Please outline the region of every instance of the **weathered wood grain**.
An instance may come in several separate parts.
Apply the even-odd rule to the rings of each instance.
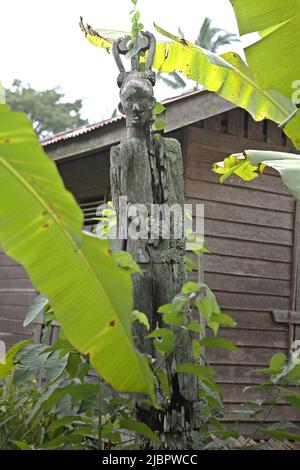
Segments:
[[[25,316],[27,305],[17,306],[19,305],[1,305],[0,303],[0,315],[1,319],[10,319],[23,320]]]
[[[263,243],[269,243],[277,245],[289,246],[292,247],[293,243],[293,230],[276,228],[259,225],[261,226],[253,225],[250,220],[249,223],[238,223],[230,221],[229,219],[221,221],[212,219],[205,217],[204,225],[205,235],[227,238],[231,238],[250,241],[254,240],[257,242],[262,242],[261,250],[263,250]]]
[[[8,292],[4,291],[0,292],[0,305],[22,306],[26,306],[30,305],[34,297],[36,296],[35,291],[31,290],[23,292],[22,291],[16,292]]]
[[[287,335],[285,331],[270,331],[266,334],[264,330],[257,330],[254,334],[249,333],[249,330],[238,327],[234,328],[229,328],[221,327],[218,333],[218,337],[229,339],[231,341],[237,346],[240,347],[273,348],[284,349],[288,347]],[[207,332],[207,336],[212,337],[213,335],[212,331],[208,329]]]
[[[288,263],[283,263],[261,260],[218,255],[211,255],[209,254],[204,257],[204,267],[206,272],[222,273],[241,276],[260,278],[287,280],[291,280],[291,265]]]
[[[277,421],[279,417],[283,421],[293,421],[300,422],[300,412],[288,405],[278,404],[275,408],[272,409],[270,413],[265,420],[267,423]],[[223,418],[224,422],[236,420],[247,421],[259,421],[259,417],[250,418],[241,413],[241,414],[234,413],[236,414],[230,416],[228,415]],[[227,413],[237,410],[242,409],[236,406],[236,404],[227,404],[226,409]],[[262,417],[270,407],[267,405],[262,405],[261,409],[262,411]]]
[[[227,203],[233,203],[237,205],[257,208],[270,209],[274,211],[288,212],[293,213],[293,200],[290,196],[286,196],[281,194],[275,195],[265,191],[254,191],[251,189],[244,187],[238,187],[217,183],[200,182],[202,184],[196,184],[195,180],[193,180],[186,178],[185,191],[186,198],[192,198]]]
[[[270,359],[275,353],[280,352],[286,352],[286,349],[255,347],[240,347],[240,352],[232,352],[228,350],[221,349],[215,348],[206,348],[206,351],[209,363],[215,368],[216,364],[221,364],[225,365],[229,364],[236,366],[244,365],[256,367],[259,366],[263,367],[269,364]]]
[[[282,130],[280,129],[279,128],[277,124],[271,121],[267,121],[267,142],[271,144],[284,145],[284,140],[282,134]]]
[[[5,266],[0,269],[0,280],[17,279],[15,280],[20,279],[25,280],[23,279],[28,279],[28,276],[26,271],[23,267],[19,266]]]
[[[237,323],[237,327],[240,328],[257,331],[262,330],[265,332],[270,331],[283,331],[286,336],[287,334],[287,330],[286,325],[275,323],[273,319],[271,311],[260,311],[246,310],[227,309],[223,308],[222,312],[230,315],[234,318]],[[255,332],[253,331],[248,334],[255,334]]]
[[[227,113],[228,115],[227,132],[232,135],[244,137],[245,129],[245,118],[246,114],[245,111],[239,108],[236,108]]]
[[[254,295],[250,295],[246,292],[242,293],[224,292],[219,291],[215,289],[214,292],[222,308],[231,309],[237,308],[240,310],[244,309],[249,310],[270,311],[276,307],[280,309],[288,309],[291,300],[287,297],[282,297],[279,295],[264,295],[258,294]]]
[[[220,237],[216,237],[205,234],[204,244],[211,254],[233,256],[251,258],[255,259],[275,261],[291,263],[292,259],[292,252],[291,247],[269,244],[262,244],[258,242],[248,240],[247,242],[235,238],[225,239]]]
[[[25,329],[24,326],[23,328],[22,321],[9,318],[8,319],[4,319],[0,318],[0,332],[12,334],[16,334],[30,336],[32,333],[32,324],[28,325]]]
[[[293,213],[275,211],[268,209],[249,207],[242,207],[233,203],[231,204],[204,200],[192,198],[186,198],[186,204],[193,204],[193,215],[195,215],[196,209],[196,204],[204,204],[204,211],[205,219],[212,219],[243,223],[248,223],[255,225],[294,230],[294,218]]]
[[[213,291],[215,290],[227,292],[245,292],[249,294],[257,294],[276,295],[280,294],[280,296],[289,298],[291,293],[290,282],[285,280],[272,279],[261,279],[250,277],[244,277],[227,274],[218,274],[209,272],[205,272],[205,281]],[[192,279],[196,279],[196,275],[194,275]]]
[[[264,142],[266,137],[264,133],[264,122],[262,121],[258,122],[254,121],[252,117],[249,115],[247,115],[247,138],[253,140]]]
[[[197,127],[189,126],[189,143],[199,143],[205,148],[209,148],[223,152],[236,153],[252,148],[264,150],[270,150],[270,144],[266,142],[260,142],[256,140],[240,136],[234,136],[227,134],[221,134],[212,130],[208,129],[202,129]],[[285,146],[273,144],[272,146],[272,150],[281,151],[287,151]]]

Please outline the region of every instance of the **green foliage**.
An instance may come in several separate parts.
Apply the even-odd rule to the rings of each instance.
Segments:
[[[264,88],[256,82],[250,69],[236,53],[228,52],[220,56],[201,48],[197,45],[191,43],[156,26],[157,31],[174,41],[170,43],[157,43],[154,67],[163,72],[181,71],[184,75],[202,85],[208,90],[216,93],[240,107],[247,110],[255,120],[260,121],[267,118],[280,124],[287,120],[296,109],[292,99],[281,95],[279,91]],[[285,131],[295,144],[300,146],[300,134],[295,125],[295,119],[285,126]],[[292,127],[289,125],[293,122]]]
[[[222,183],[230,176],[235,175],[244,180],[249,181],[256,177],[263,172],[266,167],[270,167],[278,171],[284,183],[290,192],[295,198],[300,199],[300,157],[296,154],[280,152],[270,151],[247,150],[240,154],[232,155],[224,160],[224,162],[220,162],[213,165],[213,171],[219,174],[223,174],[220,180]]]
[[[132,418],[133,404],[131,400],[120,397],[112,388],[97,378],[93,372],[88,360],[72,348],[73,347],[62,337],[50,347],[45,344],[33,342],[19,343],[7,355],[14,361],[14,369],[5,371],[1,376],[3,380],[0,384],[0,449],[5,450],[15,449],[26,450],[52,450],[57,449],[72,450],[126,449],[129,440],[138,448],[142,441],[138,435],[157,442],[157,438],[147,426]],[[131,435],[126,437],[128,429]]]
[[[17,345],[8,355],[11,367],[5,370],[1,376],[4,380],[0,389],[0,445],[2,449],[19,449],[23,450],[46,449],[119,449],[143,448],[145,441],[152,440],[159,446],[159,440],[154,431],[134,418],[136,404],[141,407],[143,400],[135,404],[130,397],[123,397],[93,374],[89,360],[73,348],[61,330],[59,338],[52,346],[34,342],[26,342]],[[205,347],[220,347],[231,350],[238,351],[236,347],[226,339],[218,338],[198,337],[202,330],[198,321],[190,318],[189,311],[206,292],[211,300],[210,292],[205,285],[188,281],[171,303],[159,308],[161,315],[182,313],[184,322],[179,326],[166,326],[153,331],[148,337],[153,340],[160,356],[152,358],[152,365],[161,395],[170,400],[172,396],[166,366],[167,358],[174,348],[175,339],[184,327],[194,333],[194,340],[199,348],[199,353],[194,363],[184,363],[177,365],[176,373],[196,375],[199,385],[199,398],[203,403],[205,414],[205,422],[201,431],[207,438],[206,449],[228,448],[227,438],[240,436],[234,429],[226,429],[220,420],[226,413],[221,392],[215,381],[215,372],[206,362],[201,350]],[[260,370],[268,379],[264,378],[262,383],[254,386],[258,393],[262,391],[267,398],[248,401],[235,413],[254,417],[264,413],[256,430],[277,439],[299,441],[300,437],[297,426],[287,422],[266,426],[264,418],[278,401],[284,401],[296,409],[300,409],[300,394],[289,387],[300,384],[300,365],[295,354],[293,362],[289,362],[284,354],[278,353],[272,357],[268,368]],[[140,312],[133,312],[132,321],[140,321],[146,326],[145,316]],[[234,326],[234,322],[229,316],[218,313],[225,325]],[[254,447],[248,439],[245,445],[247,449]],[[216,305],[212,310],[220,310]]]
[[[82,100],[79,99],[73,102],[65,102],[63,93],[58,88],[40,91],[35,90],[30,86],[23,85],[21,81],[16,79],[13,83],[11,90],[7,89],[5,95],[7,105],[14,111],[24,112],[29,117],[36,132],[42,138],[65,130],[72,129],[88,124],[88,121],[81,118]]]
[[[18,343],[11,347],[7,353],[6,353],[5,357],[0,363],[0,380],[13,370],[15,366],[14,358],[19,349],[23,348],[26,345],[30,343],[30,340],[25,340],[25,341]]]
[[[5,91],[3,87],[1,81],[0,83],[0,104],[5,104]]]
[[[214,371],[211,368],[197,364],[194,364],[188,363],[186,364],[180,364],[176,369],[178,373],[188,373],[196,375],[200,380],[205,379],[203,378],[211,377],[215,375]]]
[[[131,37],[133,41],[137,35],[144,29],[144,25],[140,22],[140,13],[137,9],[137,6],[138,0],[131,0],[132,5],[133,3],[133,8],[130,12],[131,22]],[[137,51],[133,48],[134,53],[135,53],[139,52]]]
[[[169,353],[174,349],[175,343],[175,335],[170,329],[164,328],[159,328],[155,330],[154,331],[146,337],[150,338],[154,338],[154,344],[156,348],[160,353],[164,354]]]
[[[276,372],[280,372],[281,368],[286,364],[287,360],[287,358],[285,354],[283,353],[277,353],[271,358],[269,366],[271,371],[276,374]]]
[[[246,441],[243,448],[248,450],[260,450],[260,443],[252,445],[253,439],[257,439],[259,434],[262,433],[268,438],[273,438],[279,440],[288,440],[296,442],[300,442],[300,428],[293,423],[287,421],[283,421],[267,426],[267,419],[275,405],[285,403],[291,405],[294,409],[299,411],[300,407],[300,394],[293,390],[300,385],[300,368],[299,366],[300,356],[299,350],[289,362],[284,353],[276,353],[271,359],[268,368],[256,370],[256,373],[264,374],[264,378],[262,382],[253,386],[245,387],[244,392],[251,390],[255,390],[258,395],[258,399],[249,400],[245,402],[241,408],[229,413],[231,414],[244,415],[258,419],[259,423],[254,432]],[[215,435],[223,437],[230,437],[224,427],[220,428],[220,423],[215,420],[212,424],[214,429],[211,432]],[[217,448],[219,443],[222,448],[228,448],[226,440],[216,444]]]
[[[118,449],[138,447],[136,434],[160,444],[153,430],[133,418],[135,410],[131,399],[117,394],[103,381],[88,374],[92,365],[117,389],[153,394],[153,376],[144,357],[136,352],[130,335],[131,321],[139,321],[149,330],[149,321],[143,313],[138,311],[131,312],[130,273],[141,271],[127,253],[119,252],[110,257],[110,243],[82,234],[82,215],[70,194],[65,191],[54,167],[41,152],[25,119],[0,106],[1,139],[0,144],[0,201],[0,216],[3,223],[0,228],[0,240],[8,254],[24,264],[41,292],[47,295],[63,328],[58,341],[51,346],[34,342],[18,345],[8,352],[6,364],[0,366],[0,378],[5,379],[0,389],[0,447],[7,449]],[[214,372],[207,363],[202,349],[208,347],[220,347],[234,351],[239,351],[231,342],[223,338],[202,337],[205,325],[217,335],[220,326],[234,327],[236,322],[228,315],[222,314],[215,295],[204,283],[188,282],[169,304],[160,307],[161,320],[158,327],[148,335],[159,353],[150,359],[161,397],[172,400],[166,362],[182,332],[189,332],[193,338],[195,362],[177,364],[176,374],[194,374],[199,383],[199,397],[204,403],[205,420],[204,429],[208,437],[211,432],[221,437],[219,446],[226,448],[226,438],[237,434],[227,429],[219,422],[224,413],[221,392],[213,379]],[[182,70],[189,76],[250,111],[256,119],[270,117],[278,122],[283,119],[287,120],[294,109],[279,95],[261,88],[238,56],[229,54],[219,57],[170,34],[163,32],[176,41],[169,46],[159,44],[156,54],[156,66],[161,70]],[[251,418],[261,414],[265,405],[273,407],[279,399],[300,409],[300,395],[289,385],[299,385],[300,365],[298,361],[290,361],[280,352],[272,358],[268,368],[260,371],[268,376],[256,389],[273,393],[266,398],[246,402],[247,409],[239,410]],[[233,156],[227,160],[222,176],[242,173],[246,178],[253,179],[258,166]],[[300,440],[293,424],[283,423],[267,428],[263,417],[260,426],[261,431],[277,438]],[[26,324],[30,323],[42,310],[48,328],[54,316],[45,299],[41,300],[27,313]],[[140,15],[136,8],[137,0],[131,0],[134,6],[132,17],[132,39],[141,31]],[[106,209],[102,217],[115,217],[114,209]],[[191,317],[192,309],[197,309],[199,320]],[[204,249],[194,245],[194,252],[199,255]],[[272,32],[281,28],[271,23]],[[156,111],[160,115],[163,110],[158,104]],[[98,34],[98,40],[110,43]],[[262,36],[267,37],[270,31],[263,31]],[[127,443],[123,437],[129,431]],[[191,270],[194,263],[187,261]],[[211,449],[218,446],[210,442]],[[48,257],[43,257],[47,247]],[[131,55],[138,52],[133,49]]]
[[[279,7],[274,9],[272,1],[268,0],[262,15],[257,15],[257,8],[260,12],[261,5],[258,0],[247,3],[247,9],[249,16],[244,14],[246,4],[243,0],[238,0],[234,3],[240,24],[240,32],[255,31],[256,26],[262,27],[260,31],[262,40],[247,49],[250,69],[236,53],[228,52],[220,56],[198,45],[199,41],[195,44],[190,43],[182,37],[174,35],[157,26],[157,30],[173,42],[157,43],[154,66],[158,71],[172,73],[180,71],[184,75],[242,108],[247,110],[255,120],[260,121],[266,118],[284,126],[284,131],[293,142],[296,148],[300,148],[300,128],[299,123],[300,115],[292,95],[294,91],[293,85],[299,78],[298,62],[294,56],[297,48],[291,48],[290,43],[296,43],[299,38],[299,14],[293,15],[298,0],[289,0],[289,8],[285,9],[280,8],[281,0],[275,0]],[[284,57],[286,66],[282,68],[282,63],[274,53],[279,42],[281,46],[281,56]],[[272,67],[267,68],[265,63],[272,63]],[[283,43],[277,40],[282,34]],[[270,41],[274,42],[274,47],[269,47]],[[95,45],[103,47],[100,43]]]
[[[204,338],[199,341],[200,346],[206,347],[210,347],[227,349],[232,351],[239,352],[239,349],[230,341],[226,339],[222,338]]]
[[[242,0],[232,0],[233,7],[236,15],[239,29],[241,35],[256,32],[260,35],[261,39],[245,49],[245,54],[255,80],[261,86],[265,89],[275,90],[283,96],[290,99],[293,92],[292,84],[295,80],[299,80],[300,74],[300,67],[298,51],[298,47],[291,47],[291,44],[298,44],[300,37],[300,23],[299,4],[298,0],[286,0],[284,3],[284,8],[281,0],[265,0],[262,5],[259,0],[251,0],[249,3]],[[280,45],[280,60],[278,60],[278,55],[273,51],[277,51]],[[299,124],[299,111],[296,120]]]
[[[35,320],[38,315],[44,312],[45,308],[49,303],[48,299],[43,295],[41,294],[35,298],[33,302],[28,308],[26,312],[25,317],[23,322],[23,326],[26,327]]]
[[[296,58],[298,53],[297,47],[290,47],[291,43],[296,45],[300,38],[300,20],[298,0],[289,0],[283,9],[281,0],[266,0],[262,10],[260,1],[245,2],[241,0],[232,0],[237,19],[240,33],[245,34],[256,32],[260,35],[261,39],[245,49],[246,56],[254,80],[261,89],[271,91],[276,101],[280,100],[284,108],[288,111],[287,105],[291,103],[290,109],[285,118],[280,121],[275,119],[280,126],[298,149],[300,148],[300,123],[299,101],[299,81],[300,67],[299,62]],[[256,169],[268,166],[277,170],[280,174],[284,183],[292,194],[298,199],[300,198],[299,171],[299,157],[293,154],[248,150],[241,154],[232,156],[225,160],[223,164],[218,163],[214,167],[215,172],[223,174],[221,183],[231,174],[235,174],[247,181],[257,176]],[[280,43],[280,61],[274,52],[278,47]],[[274,120],[268,113],[267,117]],[[237,159],[235,165],[233,159]]]
[[[91,368],[88,357],[81,355],[67,340],[62,330],[59,338],[53,345],[31,342],[19,345],[8,355],[13,366],[3,374],[4,382],[0,390],[5,396],[0,398],[0,442],[2,448],[27,450],[32,449],[122,449],[128,446],[138,448],[143,445],[143,439],[152,440],[159,446],[159,439],[149,427],[133,418],[134,405],[131,399],[120,396],[107,385],[91,374]],[[163,362],[156,358],[152,358],[152,366],[162,393],[167,398],[172,398],[165,366],[166,357],[173,351],[177,331],[167,327],[155,329],[149,336],[163,358]],[[221,397],[217,385],[211,380],[215,373],[211,368],[199,363],[192,364],[180,364],[177,369],[178,373],[194,374],[201,382],[201,399],[207,402],[207,420],[217,407],[222,408]],[[170,305],[160,309],[163,316],[169,313],[177,314],[182,312],[183,320],[187,327],[193,323],[193,330],[198,331],[195,320],[190,320],[186,306],[201,292],[201,285],[188,281]],[[140,312],[134,311],[132,317],[132,321],[139,321],[148,328],[147,318]],[[10,392],[9,406],[5,397]],[[20,416],[19,402],[22,407],[22,416]],[[49,319],[44,327],[48,327]],[[130,433],[126,439],[127,430]]]
[[[165,127],[165,121],[162,116],[166,109],[163,104],[157,101],[156,102],[154,110],[155,120],[153,124],[153,130],[159,132],[164,131]]]
[[[130,32],[123,31],[119,31],[107,29],[93,29],[90,25],[84,24],[82,16],[79,23],[80,28],[83,32],[88,40],[97,47],[104,48],[108,53],[114,41],[114,40],[127,36]]]
[[[94,231],[97,236],[102,239],[110,239],[112,244],[112,239],[116,236],[117,219],[116,212],[111,201],[108,201],[107,203],[101,206],[101,210],[97,211],[97,216],[100,212],[100,215],[94,218],[95,221],[98,221],[97,226]]]
[[[198,34],[195,44],[204,49],[211,52],[217,52],[220,47],[231,44],[233,42],[239,41],[239,38],[234,34],[221,29],[216,27],[212,27],[210,18],[206,17],[203,21]],[[182,78],[177,72],[172,72],[165,74],[158,72],[158,78],[171,88],[175,89],[186,88],[186,82]],[[179,27],[178,32],[180,37],[183,38],[184,34]]]
[[[142,272],[139,266],[129,253],[124,251],[115,251],[111,254],[115,262],[116,266],[120,267],[125,272],[129,274],[138,273],[142,274]]]
[[[220,418],[224,414],[221,391],[213,379],[215,373],[211,367],[207,364],[203,351],[203,347],[223,347],[227,349],[238,351],[232,343],[225,339],[202,337],[204,330],[204,323],[216,333],[220,325],[224,323],[231,327],[235,326],[235,322],[230,316],[222,314],[216,299],[212,292],[205,284],[192,282],[185,282],[180,292],[174,298],[170,304],[165,304],[157,310],[162,315],[162,319],[165,326],[154,330],[147,338],[154,338],[154,346],[163,358],[163,362],[160,361],[156,367],[157,360],[153,360],[154,371],[157,376],[161,389],[161,393],[167,398],[172,398],[168,381],[168,375],[164,372],[164,368],[167,368],[167,359],[172,352],[175,346],[175,341],[180,341],[180,336],[183,331],[189,331],[192,336],[195,362],[191,363],[182,363],[177,365],[176,370],[177,373],[192,374],[197,378],[200,387],[199,398],[203,403],[205,411],[205,423],[201,432],[208,434],[210,419],[216,416],[217,411]],[[202,303],[204,299],[208,299],[212,302],[210,311],[203,314]],[[191,318],[191,312],[198,305],[199,319]],[[212,323],[210,316],[215,315],[214,321]]]
[[[131,315],[132,321],[138,321],[140,324],[145,326],[148,331],[150,328],[148,317],[143,313],[137,310],[133,310],[132,314]]]
[[[164,130],[165,126],[165,121],[161,119],[156,119],[154,123],[154,128],[155,130],[160,131]]]
[[[157,101],[156,102],[154,111],[156,115],[158,115],[162,114],[165,110],[166,109],[163,104]]]
[[[224,183],[230,176],[235,175],[242,179],[246,181],[250,181],[258,177],[256,171],[259,167],[253,165],[248,161],[240,154],[235,154],[237,155],[232,155],[224,159],[224,162],[215,163],[212,168],[214,172],[221,175],[220,182]]]
[[[38,291],[43,293],[49,300],[68,340],[83,354],[89,356],[92,364],[105,380],[109,382],[117,389],[124,391],[134,391],[153,394],[153,378],[145,358],[137,352],[132,341],[130,316],[132,299],[130,274],[132,267],[127,258],[125,269],[118,268],[110,254],[109,243],[83,232],[83,214],[70,193],[66,190],[55,166],[42,150],[27,118],[21,113],[10,112],[6,107],[0,105],[0,127],[1,131],[0,150],[0,244],[7,254],[25,266]]]

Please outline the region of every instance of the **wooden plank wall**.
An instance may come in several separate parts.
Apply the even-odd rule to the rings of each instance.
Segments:
[[[25,270],[17,263],[6,255],[0,249],[0,340],[4,341],[7,349],[17,342],[31,337],[32,333],[31,325],[24,329],[22,325],[27,307],[32,301],[35,295],[34,287],[32,285]]]
[[[109,169],[110,165],[109,160],[109,150],[101,152],[95,153],[77,158],[63,161],[58,161],[58,169],[63,179],[66,186],[73,194],[79,203],[85,203],[91,201],[96,201],[99,197],[99,201],[103,200],[103,194],[106,198],[106,193],[104,194],[109,188]]]
[[[240,347],[241,353],[234,353],[213,349],[207,351],[209,361],[216,371],[223,390],[227,410],[237,409],[248,398],[254,398],[256,392],[242,393],[244,387],[261,379],[253,370],[266,365],[273,354],[279,351],[287,353],[288,341],[287,327],[283,324],[275,324],[270,311],[275,308],[289,309],[291,304],[291,287],[294,217],[294,201],[275,172],[270,171],[261,178],[246,183],[233,177],[221,186],[218,176],[211,171],[212,163],[223,160],[228,155],[248,149],[270,149],[287,151],[288,143],[273,123],[255,123],[243,110],[235,109],[188,128],[185,177],[186,203],[204,203],[205,219],[205,245],[211,253],[204,258],[204,280],[215,293],[224,312],[233,316],[237,322],[237,329],[223,328],[220,333]],[[266,420],[273,421],[286,419],[300,421],[300,417],[290,408],[282,404],[272,411]],[[243,433],[250,434],[256,422],[249,422],[243,418],[239,426]],[[237,420],[234,416],[225,418],[230,422]],[[196,280],[196,272],[191,276]]]

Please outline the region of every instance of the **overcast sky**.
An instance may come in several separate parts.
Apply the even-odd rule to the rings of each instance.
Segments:
[[[15,77],[37,89],[43,89],[61,86],[68,99],[83,98],[83,115],[93,123],[109,116],[118,103],[118,91],[116,83],[117,71],[111,55],[106,52],[91,45],[85,38],[78,25],[79,17],[83,16],[84,20],[96,28],[107,28],[127,31],[131,28],[128,13],[131,7],[130,0],[53,0],[46,2],[35,0],[1,0],[0,35],[1,68],[0,79],[5,87],[9,87]],[[192,41],[196,38],[201,24],[205,16],[211,17],[215,26],[237,33],[235,17],[229,0],[139,0],[138,7],[142,15],[141,19],[146,29],[153,31],[153,22],[176,34],[179,25],[183,31],[187,39]],[[160,99],[174,96],[174,91],[157,85],[155,95]],[[242,47],[234,44],[229,48],[238,50]]]

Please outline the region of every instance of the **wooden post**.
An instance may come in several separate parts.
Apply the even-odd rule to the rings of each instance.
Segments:
[[[145,70],[139,71],[135,60],[129,73],[125,71],[120,55],[128,52],[128,38],[114,43],[113,50],[115,59],[120,71],[118,82],[120,89],[120,108],[126,116],[127,138],[118,145],[111,148],[111,185],[112,199],[117,212],[119,234],[121,222],[121,208],[120,197],[127,198],[126,224],[128,228],[133,222],[142,234],[137,239],[130,236],[117,239],[116,248],[128,251],[140,265],[144,275],[134,274],[133,279],[134,307],[147,315],[152,330],[161,325],[161,315],[157,314],[158,307],[171,302],[186,280],[184,261],[185,245],[183,226],[184,204],[183,166],[180,145],[177,140],[152,135],[153,112],[155,104],[153,89],[155,82],[155,73],[151,70],[155,48],[155,38],[149,33],[142,33],[141,38],[137,40],[138,50],[149,50]],[[191,374],[176,374],[176,365],[193,361],[192,337],[188,331],[183,330],[177,338],[175,350],[167,359],[167,369],[172,396],[171,400],[161,404],[162,410],[150,409],[146,407],[139,408],[138,417],[159,434],[164,449],[200,449],[203,443],[199,430],[202,423],[202,404],[198,398],[198,384],[195,376]],[[162,229],[164,222],[158,224],[158,230],[154,237],[152,222],[148,225],[154,207],[158,209],[176,207],[181,214],[181,238],[177,238],[171,228],[170,237],[164,237]],[[155,354],[151,342],[145,338],[145,332],[141,330],[141,326],[136,326],[134,332],[139,349],[153,356]],[[146,210],[145,219],[141,211]]]

